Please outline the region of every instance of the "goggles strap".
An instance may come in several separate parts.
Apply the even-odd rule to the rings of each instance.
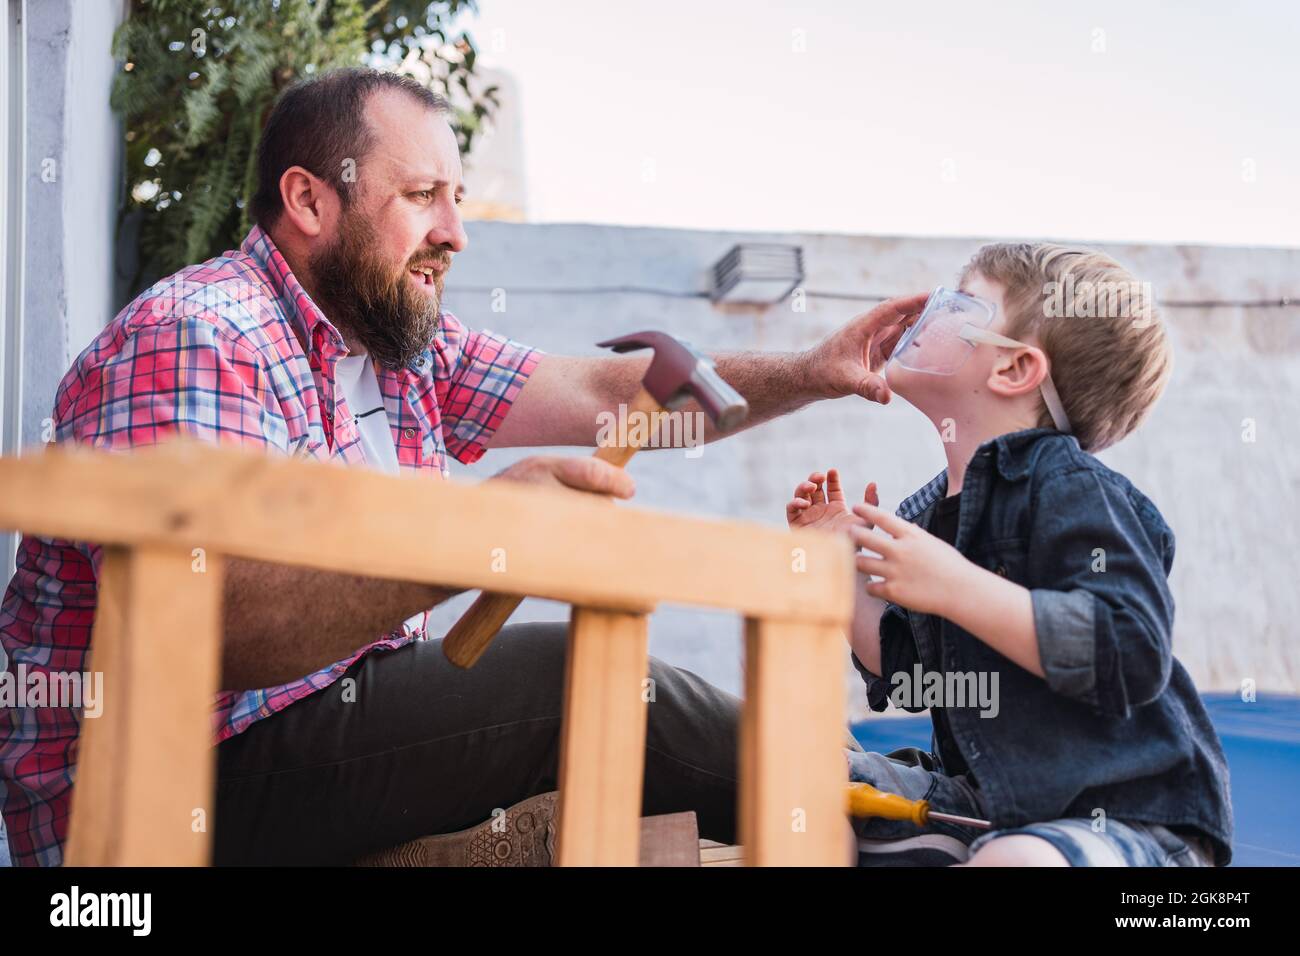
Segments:
[[[1040,384],[1040,388],[1050,415],[1057,430],[1067,434],[1071,433],[1071,425],[1049,371]]]
[[[1068,434],[1072,431],[1069,420],[1049,372],[1048,371],[1040,385],[1042,395],[1054,424],[1058,431]],[[991,331],[974,326],[968,323],[961,328],[958,333],[959,337],[971,343],[985,343],[1003,347],[1029,347],[1028,344]]]

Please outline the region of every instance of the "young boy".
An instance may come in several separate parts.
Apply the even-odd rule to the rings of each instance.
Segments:
[[[847,752],[851,779],[930,803],[932,810],[989,821],[991,829],[866,818],[855,821],[861,866],[965,862],[974,865],[1226,865],[1231,857],[1232,821],[1226,764],[1219,741],[1187,672],[1172,655],[1173,601],[1167,582],[1175,539],[1154,505],[1125,479],[1090,455],[1119,441],[1146,417],[1165,387],[1171,367],[1170,348],[1147,289],[1113,260],[1097,252],[1046,244],[995,244],[981,248],[961,274],[958,293],[939,289],[895,346],[885,373],[887,385],[931,419],[944,443],[948,467],[891,514],[878,508],[874,485],[868,485],[865,503],[848,508],[836,470],[811,475],[786,508],[790,526],[846,530],[857,545],[860,593],[850,644],[873,710],[883,711],[888,700],[912,712],[930,709],[933,725],[932,754],[912,748],[886,755]]]

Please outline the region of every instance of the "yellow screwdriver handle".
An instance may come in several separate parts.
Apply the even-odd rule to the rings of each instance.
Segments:
[[[899,795],[885,793],[865,783],[850,783],[848,789],[848,812],[855,817],[874,817],[888,819],[910,821],[919,826],[926,825],[929,808],[928,802],[923,800],[910,800]]]

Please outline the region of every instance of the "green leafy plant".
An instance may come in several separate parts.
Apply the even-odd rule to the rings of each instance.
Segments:
[[[497,87],[472,84],[477,52],[469,33],[455,28],[460,14],[477,9],[473,0],[132,0],[128,17],[113,37],[113,51],[120,64],[110,99],[125,124],[125,191],[119,223],[119,277],[128,296],[169,272],[236,247],[249,228],[248,204],[255,187],[255,147],[269,108],[280,91],[300,77],[333,67],[366,64],[412,72],[451,100],[462,153],[468,153],[480,128],[497,103]]]

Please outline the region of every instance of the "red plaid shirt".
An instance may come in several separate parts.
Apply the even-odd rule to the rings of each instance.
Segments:
[[[116,450],[147,445],[178,435],[354,464],[365,464],[359,429],[335,380],[336,362],[347,353],[341,336],[305,292],[268,236],[255,227],[238,250],[186,269],[154,285],[126,307],[77,359],[57,390],[54,414],[56,439]],[[479,459],[541,353],[494,334],[468,330],[446,312],[434,341],[406,370],[376,370],[401,467],[445,477],[447,454],[466,464]],[[0,640],[10,673],[71,673],[85,670],[95,608],[101,549],[95,545],[27,536],[20,543],[16,571],[0,607]],[[10,708],[3,718],[13,724],[0,742],[0,801],[15,863],[53,865],[61,863],[82,713],[71,707]],[[214,732],[217,743],[333,682],[358,658],[376,649],[392,649],[424,635],[407,626],[314,673],[285,685],[249,692],[221,692],[215,701]]]

